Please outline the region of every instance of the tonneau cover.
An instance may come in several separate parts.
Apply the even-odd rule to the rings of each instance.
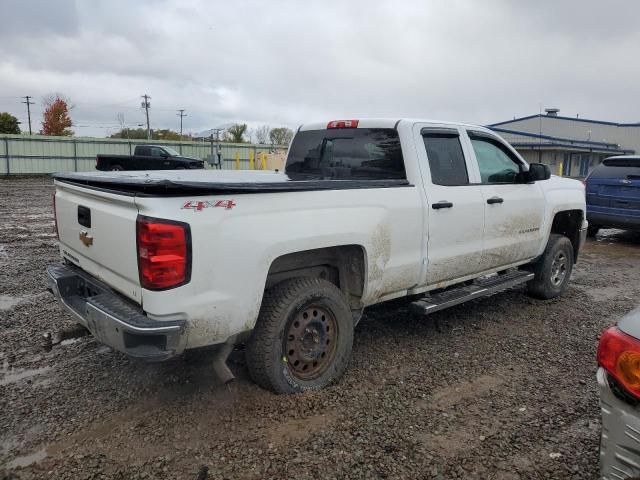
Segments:
[[[174,171],[101,172],[63,173],[53,174],[56,180],[77,185],[103,189],[124,194],[131,194],[155,196],[178,196],[186,194],[210,195],[220,193],[260,193],[371,188],[386,188],[410,186],[409,182],[405,179],[361,180],[294,180],[282,173],[270,171],[209,171],[198,170]]]

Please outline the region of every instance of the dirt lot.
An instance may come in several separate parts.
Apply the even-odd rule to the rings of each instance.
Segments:
[[[640,296],[640,237],[608,230],[586,246],[567,294],[553,301],[534,301],[518,289],[441,312],[419,322],[412,319],[401,301],[370,309],[357,328],[352,365],[341,382],[327,389],[295,396],[277,396],[259,389],[248,380],[241,350],[235,353],[232,367],[238,378],[229,386],[219,386],[204,356],[183,358],[162,364],[140,364],[95,342],[90,336],[65,340],[48,350],[42,334],[59,332],[73,325],[44,287],[44,267],[58,259],[51,206],[52,186],[49,178],[0,180],[0,478],[241,479],[284,478],[450,478],[473,479],[563,478],[596,479],[598,466],[599,413],[595,377],[595,350],[599,333],[637,303]]]

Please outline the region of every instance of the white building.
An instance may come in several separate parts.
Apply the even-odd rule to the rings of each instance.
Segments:
[[[554,108],[545,109],[546,114],[538,114],[496,123],[488,126],[512,144],[528,162],[537,162],[549,164],[553,173],[577,177],[585,176],[606,157],[624,154],[640,153],[640,123],[620,123],[562,116],[558,115],[559,110]]]

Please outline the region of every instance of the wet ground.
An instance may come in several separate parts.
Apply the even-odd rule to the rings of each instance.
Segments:
[[[352,365],[340,383],[324,390],[295,396],[277,396],[256,387],[248,379],[241,352],[235,352],[232,368],[238,379],[226,387],[216,383],[206,356],[183,358],[160,364],[138,363],[95,342],[91,336],[76,338],[72,321],[44,289],[44,268],[57,259],[51,204],[52,185],[46,178],[0,180],[0,478],[235,479],[290,478],[434,478],[439,479],[598,478],[598,442],[600,426],[595,374],[595,352],[599,333],[640,302],[640,236],[609,230],[587,244],[566,295],[551,301],[531,300],[520,288],[432,315],[421,322],[409,317],[405,303],[396,302],[371,309],[357,327]]]

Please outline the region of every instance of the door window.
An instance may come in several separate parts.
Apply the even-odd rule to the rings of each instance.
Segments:
[[[506,183],[510,184],[518,181],[521,170],[521,164],[512,153],[506,147],[496,140],[480,136],[476,136],[470,133],[470,137],[479,167],[482,184],[502,184]]]
[[[149,156],[151,155],[150,151],[150,147],[144,146],[137,146],[135,150],[135,154],[141,156]]]
[[[436,131],[432,132],[425,130],[422,134],[430,168],[432,183],[436,185],[449,186],[468,185],[468,174],[465,160],[459,138],[458,132],[440,132]]]
[[[590,159],[590,155],[588,154],[584,154],[581,156],[580,165],[580,176],[587,176],[589,171]]]
[[[162,157],[164,152],[163,150],[157,147],[152,147],[151,150],[151,156],[156,157]]]

